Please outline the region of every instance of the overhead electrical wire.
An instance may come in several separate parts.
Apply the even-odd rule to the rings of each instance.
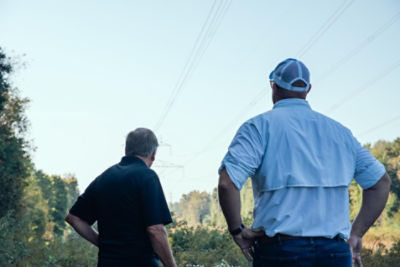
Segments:
[[[263,88],[263,89],[259,91],[255,97],[245,106],[241,109],[233,119],[229,121],[221,131],[211,139],[210,140],[200,151],[196,153],[181,165],[186,166],[187,166],[200,156],[211,149],[220,138],[222,136],[236,123],[238,119],[242,117],[245,112],[247,111],[262,99],[262,98],[266,93],[267,90]],[[179,183],[185,177],[181,177],[183,178],[178,179],[175,184]]]
[[[192,60],[196,55],[197,50],[199,45],[202,41],[204,37],[204,32],[209,23],[210,20],[215,11],[217,0],[215,0],[212,5],[210,10],[205,21],[202,26],[200,31],[195,41],[191,51],[182,70],[174,87],[172,91],[163,113],[155,125],[154,128],[155,131],[158,131],[165,119],[177,96],[182,88],[180,85],[182,81],[187,74],[190,66],[192,64]]]
[[[355,0],[347,0],[340,6],[335,11],[314,35],[310,39],[308,43],[299,50],[299,57],[305,54],[319,39],[333,24],[343,13]],[[198,152],[182,165],[186,166],[195,160],[199,156],[208,151],[213,144],[235,123],[243,114],[248,108],[253,106],[260,100],[262,95],[266,93],[266,89],[262,89],[254,98],[251,102],[244,107],[237,115],[212,139],[207,143],[203,149]],[[180,180],[176,181],[179,182]]]
[[[221,137],[231,128],[235,125],[235,124],[246,112],[247,111],[261,100],[263,95],[265,95],[267,90],[265,89],[261,89],[253,99],[238,112],[236,116],[234,116],[232,120],[230,120],[220,132],[211,139],[210,140],[204,147],[204,148],[197,153],[184,163],[184,166],[188,165],[198,157],[210,149],[220,138]]]
[[[371,34],[349,52],[345,55],[330,68],[327,70],[321,75],[316,79],[316,83],[320,82],[330,75],[356,55],[364,48],[369,44],[374,41],[377,37],[383,33],[388,29],[397,21],[400,19],[400,11],[399,11],[385,23],[374,32]]]
[[[349,8],[354,1],[355,0],[346,0],[341,4],[325,22],[318,30],[298,52],[297,55],[298,59],[299,58],[303,57],[310,49],[323,35],[338,19],[343,14],[345,10]]]
[[[337,20],[344,12],[355,0],[346,0],[341,4],[325,22],[321,27],[310,39],[298,52],[298,58],[304,55],[319,39]],[[259,91],[252,101],[243,108],[233,120],[223,128],[215,138],[211,139],[204,148],[197,153],[187,161],[183,164],[185,166],[190,163],[199,156],[209,150],[210,146],[216,143],[214,142],[219,139],[243,114],[248,108],[253,106],[260,100],[262,95],[266,93],[265,89]]]
[[[299,57],[305,54],[319,39],[337,20],[344,12],[355,0],[346,0],[341,4],[314,35],[310,39],[299,51]],[[195,159],[200,155],[207,151],[210,146],[215,143],[215,140],[219,139],[222,134],[226,132],[237,119],[239,117],[243,114],[242,110],[247,110],[249,105],[251,107],[261,99],[261,95],[265,93],[265,89],[261,90],[249,104],[245,106],[237,116],[235,116],[233,120],[221,130],[219,134],[206,145],[202,150],[197,153],[187,161],[184,163],[184,167]],[[158,130],[162,123],[162,121],[166,118],[162,117],[161,122],[158,122],[155,129]],[[225,13],[230,4],[230,3],[228,3],[225,8]],[[215,1],[214,4],[209,14],[209,15],[213,13],[212,11],[214,7]],[[210,16],[207,17],[206,23],[202,26],[206,25],[208,20]],[[168,109],[165,113],[165,117],[167,115]],[[224,16],[224,12],[221,13],[223,17]],[[218,17],[216,16],[213,18],[215,19]],[[201,32],[199,36],[203,33]]]
[[[154,131],[159,131],[170,111],[176,100],[178,96],[182,91],[191,75],[193,74],[205,52],[212,41],[224,17],[228,10],[232,0],[215,0],[212,5],[205,21],[202,26],[200,31],[196,39],[192,49],[187,59],[184,67],[180,74],[162,114],[159,118],[154,127]]]
[[[361,137],[366,135],[376,130],[392,123],[398,120],[400,120],[400,115],[396,116],[389,120],[384,122],[369,129],[359,134],[358,137]]]
[[[305,55],[323,35],[343,14],[349,7],[353,4],[354,0],[349,0],[343,2],[324,23],[321,27],[297,53],[297,57],[301,57]],[[346,63],[350,58],[354,56],[363,48],[373,41],[397,21],[400,17],[400,12],[398,12],[389,20],[368,37],[361,43],[340,60],[327,71],[330,73],[337,70],[342,65]],[[217,134],[214,138],[210,140],[204,148],[195,154],[183,164],[184,167],[191,163],[201,155],[210,150],[210,149],[216,142],[243,114],[247,110],[256,104],[266,92],[264,88],[255,96],[253,100],[249,103]],[[367,83],[355,90],[349,95],[352,97],[359,95],[381,79],[390,73],[400,65],[400,60],[394,63],[383,72],[372,79]],[[380,127],[382,127],[395,121],[400,119],[400,115],[383,123],[362,133],[364,135]],[[335,110],[351,99],[343,99],[341,102],[337,103],[331,107],[330,111]],[[184,177],[183,177],[176,182],[179,182]]]
[[[327,110],[328,113],[338,109],[339,108],[345,104],[353,99],[354,97],[359,95],[367,90],[373,85],[387,76],[391,73],[398,67],[400,66],[400,59],[398,59],[398,60],[385,69],[377,75],[372,78],[369,80],[364,84],[351,92],[333,105],[331,106],[329,110]]]
[[[321,27],[299,51],[300,56],[304,55],[318,40],[333,24],[355,0],[346,0],[339,6]],[[261,99],[261,96],[265,94],[267,90],[263,89],[257,93],[253,100],[242,109],[227,126],[225,126],[217,136],[218,139],[222,134],[226,132],[226,130],[232,126],[243,113],[245,111],[250,107],[254,106]],[[207,150],[206,148],[196,154],[201,154]]]

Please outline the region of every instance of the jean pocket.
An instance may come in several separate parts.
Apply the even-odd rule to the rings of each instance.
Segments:
[[[344,252],[340,253],[331,253],[329,254],[329,258],[341,258],[345,257],[343,258],[351,257],[351,253],[347,252]]]
[[[327,254],[325,258],[320,258],[317,260],[318,266],[333,267],[338,267],[336,266],[345,267],[351,267],[352,265],[352,258],[351,253],[347,252],[339,252],[335,253],[331,253]]]

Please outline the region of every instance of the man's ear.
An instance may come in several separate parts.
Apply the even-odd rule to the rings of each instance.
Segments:
[[[309,86],[309,89],[307,91],[307,95],[309,93],[312,87],[311,83]]]
[[[273,91],[274,91],[278,90],[277,85],[275,82],[273,82],[272,87]]]
[[[151,161],[153,161],[155,160],[156,151],[154,151],[151,155],[151,159],[150,157]]]

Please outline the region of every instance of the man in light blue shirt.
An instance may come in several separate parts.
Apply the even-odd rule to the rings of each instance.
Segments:
[[[246,257],[251,260],[255,240],[254,266],[283,266],[292,266],[299,262],[307,266],[351,266],[352,260],[362,266],[360,255],[362,244],[362,237],[382,211],[386,203],[390,186],[390,180],[382,164],[377,161],[368,150],[362,147],[350,131],[339,123],[313,110],[305,99],[311,88],[308,69],[302,62],[295,59],[287,59],[279,64],[270,75],[272,91],[273,109],[248,120],[240,127],[229,148],[220,168],[219,193],[221,207],[227,220],[229,230]],[[252,180],[254,201],[254,222],[251,230],[243,226],[240,215],[240,189],[250,176]],[[351,226],[349,217],[349,203],[348,188],[353,177],[363,189],[363,203],[359,214]]]

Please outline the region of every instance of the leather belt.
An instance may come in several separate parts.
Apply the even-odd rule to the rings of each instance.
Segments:
[[[271,237],[265,235],[257,238],[256,241],[260,244],[271,243],[275,242],[279,242],[279,240],[283,241],[293,239],[298,239],[303,237],[301,237],[293,236],[281,234],[276,234],[275,236]]]
[[[277,242],[293,239],[329,239],[331,238],[319,237],[311,237],[297,236],[293,236],[282,234],[276,234],[275,236],[271,237],[265,235],[260,237],[256,238],[257,243],[260,244],[272,243]],[[331,239],[338,240],[342,238],[338,235]]]

